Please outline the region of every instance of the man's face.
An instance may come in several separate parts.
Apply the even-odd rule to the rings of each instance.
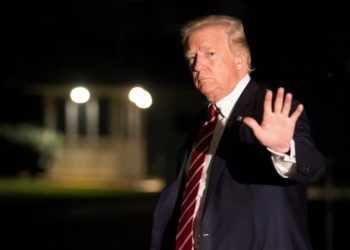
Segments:
[[[232,91],[240,79],[241,76],[237,67],[237,59],[233,54],[229,47],[228,36],[223,27],[213,26],[206,27],[195,30],[190,36],[188,42],[188,48],[186,55],[194,81],[195,86],[200,92],[206,96],[209,101],[215,103],[224,97]]]

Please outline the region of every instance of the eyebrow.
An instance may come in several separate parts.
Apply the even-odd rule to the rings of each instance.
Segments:
[[[215,47],[214,45],[204,45],[199,48],[200,51],[204,51],[209,50]],[[192,54],[195,52],[188,50],[187,50],[185,54],[186,59],[187,58]]]

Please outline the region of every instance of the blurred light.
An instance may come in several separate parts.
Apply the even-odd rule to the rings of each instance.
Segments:
[[[152,104],[152,98],[149,92],[144,89],[140,87],[133,87],[129,92],[128,96],[130,101],[134,103],[135,103],[136,106],[142,109],[146,109],[150,107]]]
[[[70,93],[70,96],[73,102],[78,103],[86,103],[90,98],[90,93],[88,89],[84,87],[75,87],[77,88],[73,88]]]

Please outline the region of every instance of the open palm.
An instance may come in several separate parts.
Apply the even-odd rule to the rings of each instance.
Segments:
[[[299,104],[294,112],[290,114],[292,101],[292,94],[288,93],[284,96],[284,89],[279,87],[277,94],[274,105],[272,102],[273,96],[272,91],[268,90],[265,97],[264,106],[263,119],[260,125],[254,118],[248,117],[244,118],[243,122],[251,128],[258,139],[264,146],[268,147],[274,151],[283,153],[288,151],[290,147],[290,143],[293,137],[296,122],[303,110],[303,105]]]

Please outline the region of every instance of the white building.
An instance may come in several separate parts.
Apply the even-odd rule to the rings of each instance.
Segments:
[[[133,86],[129,85],[98,85],[85,85],[91,95],[87,102],[79,104],[72,101],[70,97],[70,91],[77,86],[59,85],[39,85],[35,86],[35,92],[43,97],[44,115],[44,123],[45,127],[61,132],[64,136],[64,144],[57,153],[54,164],[50,167],[47,174],[51,179],[75,183],[115,183],[131,185],[133,183],[137,185],[152,184],[149,189],[159,189],[162,183],[154,179],[150,180],[148,174],[150,165],[162,175],[172,174],[176,167],[176,159],[177,151],[184,139],[186,130],[177,129],[181,124],[184,113],[192,114],[199,106],[199,96],[195,95],[191,85],[187,88],[173,86],[153,87],[151,93],[156,96],[155,105],[148,109],[139,108],[127,98]],[[152,140],[152,157],[149,152],[150,139]],[[146,134],[149,130],[153,131],[151,135]],[[156,172],[152,177],[159,177]],[[151,164],[149,158],[153,158]],[[151,130],[146,128],[152,126]],[[154,118],[150,121],[150,117]]]

